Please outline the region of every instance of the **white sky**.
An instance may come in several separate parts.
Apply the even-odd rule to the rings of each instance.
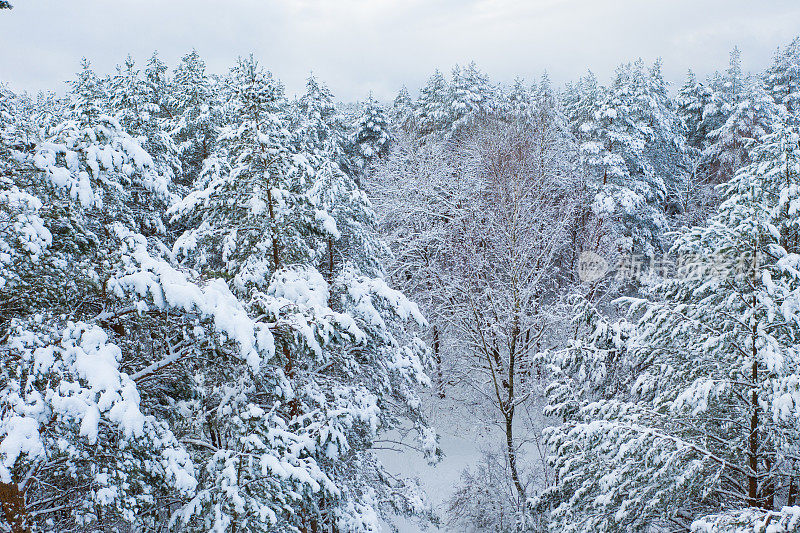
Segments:
[[[130,53],[141,64],[155,48],[172,68],[183,53],[195,46],[212,72],[226,72],[237,56],[251,52],[286,85],[289,93],[300,91],[310,70],[329,85],[339,100],[364,99],[371,89],[378,98],[391,99],[402,84],[415,91],[437,66],[448,74],[453,65],[473,60],[496,81],[510,82],[516,76],[537,80],[545,68],[556,83],[563,83],[592,69],[605,83],[618,63],[642,57],[649,62],[663,56],[665,78],[678,85],[690,65],[700,76],[725,67],[731,47],[740,45],[745,70],[761,69],[769,63],[777,46],[785,46],[800,30],[800,0],[333,0],[12,0],[14,11],[0,11],[0,78],[17,90],[60,90],[78,69],[80,57],[86,56],[100,73],[108,73]]]

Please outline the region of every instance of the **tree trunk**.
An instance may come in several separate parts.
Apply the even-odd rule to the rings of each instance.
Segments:
[[[334,273],[334,263],[333,246],[334,246],[332,237],[328,237],[328,253],[329,257],[328,266],[328,282],[331,283],[333,279]]]
[[[444,399],[445,397],[445,393],[440,346],[439,333],[437,326],[433,325],[433,348],[436,367],[437,375],[437,386],[439,398]]]
[[[276,234],[274,234],[272,240],[274,270],[277,271],[279,268],[280,263],[279,258],[279,246],[278,239]],[[275,218],[273,202],[271,190],[268,186],[267,191],[268,206],[270,218],[274,223]],[[272,231],[276,231],[274,227]]]
[[[753,338],[752,343],[752,373],[751,377],[753,389],[751,395],[751,413],[748,457],[749,464],[747,505],[753,507],[758,507],[758,451],[759,443],[758,438],[759,408],[756,387],[758,376],[757,350],[756,343],[757,329],[754,323],[752,334]],[[753,308],[755,311],[757,302],[754,294],[752,301]]]
[[[507,452],[512,479],[520,501],[520,508],[525,505],[526,498],[524,489],[521,484],[517,468],[516,453],[513,440],[513,425],[514,409],[512,406],[509,413],[505,417],[505,427]]]
[[[24,495],[19,489],[18,485],[13,483],[0,483],[0,504],[2,504],[3,517],[9,526],[12,533],[30,533],[30,528],[28,522],[28,516],[25,508]]]
[[[763,489],[761,499],[763,502],[762,507],[769,510],[774,510],[775,484],[775,480],[771,473],[772,467],[771,461],[765,461],[765,471],[769,477],[766,480]]]
[[[288,340],[280,342],[285,359],[285,371],[286,375],[289,379],[293,378],[295,374],[292,356],[289,347]],[[280,268],[280,260],[279,245],[276,228],[272,228],[274,232],[272,240],[273,264],[275,272]],[[271,221],[275,222],[274,205],[271,192],[271,188],[267,187],[268,210]],[[289,402],[289,415],[294,417],[300,414],[299,401],[295,398]]]
[[[517,454],[514,446],[513,433],[513,422],[515,411],[515,382],[517,347],[518,345],[517,340],[520,333],[519,320],[519,302],[516,300],[511,338],[511,342],[509,348],[509,360],[507,380],[505,385],[507,389],[507,401],[503,406],[503,410],[505,417],[505,423],[506,441],[509,464],[514,485],[518,494],[519,500],[520,510],[524,507],[526,499],[525,492],[521,484],[517,468]]]

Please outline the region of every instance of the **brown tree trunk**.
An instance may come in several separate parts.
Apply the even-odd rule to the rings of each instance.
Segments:
[[[274,270],[277,271],[279,268],[280,263],[279,258],[279,245],[277,236],[275,233],[272,240]],[[268,186],[267,191],[268,206],[270,218],[274,223],[275,219],[273,202],[271,190]],[[272,231],[275,231],[274,227]]]
[[[0,483],[0,502],[5,520],[10,527],[12,533],[29,533],[30,529],[27,512],[25,508],[24,495],[19,489],[18,485],[13,483]]]
[[[755,389],[758,377],[758,369],[756,340],[757,332],[755,324],[752,333],[753,337],[752,344],[752,372],[751,377],[753,390],[751,394],[751,407],[752,411],[750,423],[750,432],[748,440],[749,447],[748,454],[749,467],[748,482],[748,493],[747,502],[748,506],[754,507],[758,506],[758,450],[759,444],[758,437],[759,409],[757,393]],[[753,296],[753,309],[755,310],[757,304],[755,296]]]
[[[769,510],[774,510],[775,484],[775,480],[771,473],[772,467],[772,462],[767,460],[765,463],[765,471],[769,477],[766,480],[763,489],[761,499],[763,502],[762,507]]]
[[[280,342],[285,360],[285,371],[286,375],[289,379],[293,379],[295,372],[292,357],[289,348],[288,341]],[[275,228],[272,229],[275,233],[272,240],[273,262],[274,270],[277,272],[280,267],[280,258],[278,238]],[[267,187],[267,191],[268,209],[270,218],[274,223],[275,219],[274,206],[271,192],[271,188]],[[296,398],[289,401],[289,414],[293,417],[300,414],[300,408],[298,400]]]

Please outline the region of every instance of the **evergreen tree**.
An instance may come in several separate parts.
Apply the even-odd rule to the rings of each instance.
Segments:
[[[580,146],[586,163],[596,177],[595,185],[597,192],[594,209],[601,216],[607,216],[620,221],[619,231],[623,238],[618,245],[623,251],[650,254],[661,247],[661,235],[668,227],[665,213],[676,210],[676,194],[686,180],[687,162],[681,133],[681,125],[673,105],[666,93],[666,86],[660,73],[660,63],[656,63],[649,73],[640,59],[637,63],[620,66],[613,83],[596,103],[592,118],[578,128],[587,140]]]
[[[647,300],[632,300],[629,312],[635,322],[608,323],[597,312],[581,313],[579,322],[590,325],[587,338],[576,341],[555,360],[556,381],[551,387],[551,412],[566,421],[548,432],[560,481],[539,502],[552,504],[551,529],[555,531],[595,531],[646,530],[653,526],[673,524],[688,529],[695,519],[697,527],[727,523],[743,507],[771,509],[781,506],[781,494],[797,494],[794,458],[796,432],[798,319],[795,302],[800,294],[800,278],[797,274],[797,217],[794,209],[799,183],[800,137],[792,128],[771,135],[755,150],[754,161],[725,186],[725,200],[707,225],[682,231],[673,250],[681,260],[679,271],[656,286]]]
[[[348,152],[349,144],[347,137],[347,127],[344,117],[337,109],[331,92],[325,84],[319,82],[313,75],[308,78],[306,85],[306,92],[299,100],[297,104],[297,116],[295,120],[298,137],[303,149],[324,158],[330,158],[345,172],[351,173],[355,171],[354,165]]]
[[[92,69],[89,61],[85,57],[81,62],[81,69],[76,79],[71,82],[70,114],[76,119],[84,123],[92,123],[97,120],[104,111],[104,103],[108,99],[104,85]]]
[[[123,67],[116,65],[116,75],[111,78],[109,89],[109,104],[121,126],[130,133],[136,134],[143,129],[143,125],[147,118],[148,112],[145,108],[143,83],[139,71],[136,67],[132,57],[128,54]]]
[[[0,158],[13,160],[15,168],[1,186],[0,217],[10,215],[18,220],[10,227],[22,233],[0,238],[9,249],[15,275],[3,278],[0,390],[3,405],[0,417],[0,482],[2,486],[4,518],[19,532],[35,526],[69,531],[79,528],[104,529],[123,520],[134,523],[150,505],[167,495],[185,495],[194,488],[194,468],[184,448],[173,435],[165,419],[143,405],[133,371],[148,358],[141,351],[143,337],[125,332],[148,330],[148,340],[160,337],[149,321],[125,318],[125,314],[148,307],[130,307],[131,303],[118,281],[148,258],[145,237],[138,235],[139,253],[131,252],[124,240],[132,231],[148,230],[156,242],[160,219],[152,214],[167,193],[168,183],[155,169],[152,159],[115,119],[101,113],[102,87],[86,61],[73,84],[68,114],[32,147],[15,142],[0,149]],[[143,525],[156,519],[153,515],[140,521]]]
[[[161,60],[156,51],[154,51],[147,63],[144,74],[144,81],[146,89],[146,100],[151,107],[149,110],[150,114],[160,119],[165,119],[170,117],[168,106],[169,81],[167,76],[168,66]]]
[[[389,113],[390,124],[395,128],[397,128],[406,133],[413,133],[416,127],[415,123],[414,108],[413,102],[407,88],[403,86],[394,100]]]
[[[719,128],[724,122],[725,118],[722,113],[725,104],[709,87],[697,81],[694,73],[690,68],[687,78],[676,99],[678,113],[687,130],[687,145],[698,151],[704,150],[710,142],[709,136],[711,132]]]
[[[355,126],[350,142],[353,148],[356,167],[363,173],[373,161],[388,156],[391,136],[385,110],[370,96],[363,108],[362,114]]]
[[[205,379],[221,392],[233,387],[240,402],[227,404],[236,417],[215,419],[215,427],[228,438],[210,458],[202,499],[179,512],[191,529],[200,529],[215,512],[219,523],[256,532],[276,527],[334,527],[350,531],[374,531],[379,507],[375,493],[396,512],[421,513],[413,485],[389,479],[369,449],[379,430],[394,427],[398,416],[410,417],[427,451],[435,454],[435,437],[422,420],[412,385],[427,382],[421,362],[427,351],[419,339],[402,337],[401,325],[410,318],[424,324],[417,308],[383,281],[375,251],[381,248],[369,234],[372,216],[365,197],[325,151],[300,153],[287,127],[289,119],[283,88],[251,58],[241,60],[230,75],[236,123],[223,130],[219,142],[229,161],[171,211],[192,226],[176,243],[176,251],[205,272],[229,271],[233,290],[248,297],[252,311],[272,323],[278,352],[267,367],[244,373],[207,374]],[[263,463],[272,464],[270,456],[287,465],[265,476]],[[238,443],[243,443],[245,452],[260,457],[261,464],[244,463]],[[336,260],[323,253],[333,254],[332,241],[338,241]],[[319,138],[298,145],[312,147]],[[250,517],[259,514],[269,519],[258,521]],[[226,401],[222,394],[209,402]]]
[[[287,125],[288,104],[285,99],[282,85],[261,69],[252,58],[240,60],[231,73],[233,121],[222,130],[217,141],[223,151],[209,159],[196,189],[170,210],[174,221],[180,221],[191,227],[176,242],[174,251],[188,259],[193,266],[210,272],[225,273],[235,280],[235,286],[242,292],[251,284],[264,288],[281,265],[308,262],[318,253],[313,244],[314,234],[319,226],[310,203],[305,194],[311,184],[312,168],[308,160],[295,152]],[[315,142],[324,142],[319,135]]]
[[[462,69],[457,66],[453,71],[451,82],[449,86],[449,95],[447,100],[449,104],[449,136],[457,136],[462,130],[467,129],[476,122],[497,111],[496,96],[496,90],[491,84],[487,75],[480,71],[475,63],[471,62],[466,68]]]
[[[508,120],[520,122],[521,124],[530,123],[533,112],[533,96],[532,91],[521,78],[516,78],[513,84],[507,92],[503,96],[502,106],[504,115]]]
[[[568,83],[562,96],[562,101],[565,114],[568,119],[573,135],[581,141],[588,139],[587,132],[582,129],[582,125],[592,122],[594,118],[594,112],[601,96],[601,89],[594,74],[590,70],[586,76],[582,77],[575,83]]]
[[[745,87],[746,81],[741,65],[741,52],[737,45],[730,53],[729,65],[726,70],[721,89],[725,99],[731,106],[735,106],[743,97],[743,91]]]
[[[415,119],[417,126],[418,135],[422,137],[433,134],[441,134],[448,128],[451,122],[451,112],[449,104],[449,89],[446,81],[441,72],[437,69],[422,89],[415,106]]]
[[[784,105],[795,121],[800,113],[800,37],[796,37],[783,51],[779,49],[776,53],[773,63],[765,72],[764,79],[766,89],[772,96],[776,103]]]
[[[770,95],[766,93],[759,80],[753,80],[752,84],[741,91],[743,96],[723,124],[717,129],[709,133],[708,137],[710,144],[703,153],[704,161],[715,184],[725,182],[733,176],[738,169],[750,163],[749,152],[762,137],[773,131],[776,122],[780,121],[782,110],[777,107]]]
[[[205,64],[195,49],[183,56],[173,76],[170,106],[172,115],[172,134],[178,146],[181,167],[180,184],[190,187],[202,170],[205,160],[214,152],[214,142],[219,130],[215,95],[205,69]]]
[[[180,173],[180,161],[178,157],[178,149],[170,135],[165,130],[165,113],[162,106],[165,98],[166,84],[164,74],[165,67],[154,53],[149,62],[143,79],[130,56],[126,59],[124,67],[117,67],[117,74],[111,78],[109,93],[109,103],[111,110],[126,132],[137,138],[144,148],[153,159],[160,174],[167,176],[171,183]]]

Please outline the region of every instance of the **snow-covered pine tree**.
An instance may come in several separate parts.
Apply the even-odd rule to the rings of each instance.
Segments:
[[[129,133],[134,133],[140,131],[147,117],[147,110],[145,109],[143,83],[139,72],[132,57],[128,54],[123,66],[117,65],[115,75],[111,77],[109,87],[109,106],[122,127]]]
[[[213,143],[221,147],[217,154],[208,154],[208,161],[195,189],[169,211],[173,221],[185,223],[190,228],[175,242],[175,252],[193,267],[232,279],[237,290],[245,294],[250,286],[265,288],[272,275],[283,265],[313,261],[321,253],[314,244],[322,227],[306,194],[311,184],[313,170],[308,158],[296,152],[288,125],[288,104],[283,93],[283,87],[252,58],[240,60],[231,72],[232,122],[224,127]],[[319,130],[313,130],[320,135],[313,142],[326,143]]]
[[[412,134],[416,128],[415,121],[413,101],[406,87],[404,85],[398,93],[394,100],[391,108],[389,111],[389,117],[391,126],[408,134]]]
[[[480,70],[474,62],[470,62],[466,68],[455,67],[453,71],[451,81],[448,87],[449,91],[448,101],[449,107],[449,137],[457,137],[463,130],[467,130],[472,126],[498,111],[497,98],[497,90],[491,83],[488,76]]]
[[[81,62],[81,68],[76,79],[71,82],[71,97],[69,101],[69,111],[72,118],[88,123],[97,119],[104,111],[104,106],[108,98],[107,92],[102,80],[100,80],[91,67],[91,63],[84,57]]]
[[[585,123],[591,122],[594,118],[594,113],[601,95],[601,89],[595,75],[590,71],[576,82],[567,84],[561,96],[562,105],[573,135],[582,142],[588,138],[586,134],[581,128]]]
[[[169,102],[169,90],[168,67],[161,59],[155,50],[148,60],[144,71],[145,99],[149,107],[148,110],[151,116],[160,119],[166,119],[170,117]]]
[[[721,80],[721,85],[717,88],[725,100],[732,108],[740,102],[744,96],[744,90],[747,84],[747,81],[741,65],[741,51],[736,45],[730,53],[729,60],[729,64]]]
[[[682,209],[682,219],[690,225],[702,223],[706,218],[718,206],[718,198],[711,169],[703,157],[703,152],[711,142],[710,134],[724,123],[725,117],[723,111],[727,109],[727,104],[707,85],[699,82],[690,68],[686,81],[676,97],[677,111],[686,131],[686,148],[691,170],[684,189],[678,193]]]
[[[779,49],[776,53],[773,63],[764,74],[765,89],[771,94],[776,103],[784,105],[792,118],[797,121],[800,114],[800,37],[796,37],[783,51]]]
[[[676,192],[683,188],[687,176],[688,164],[683,140],[682,125],[672,102],[668,96],[658,60],[648,72],[642,60],[619,66],[614,82],[596,102],[591,119],[579,127],[585,141],[580,145],[586,165],[594,173],[596,196],[594,210],[599,217],[607,217],[617,221],[620,238],[619,247],[622,251],[650,255],[661,248],[661,234],[668,229],[667,214],[677,209]]]
[[[148,328],[149,320],[138,320],[148,307],[135,306],[120,285],[120,278],[151,258],[143,249],[147,240],[139,234],[137,253],[127,248],[124,236],[143,229],[159,231],[151,212],[167,192],[167,183],[155,170],[152,159],[115,119],[101,113],[102,92],[99,81],[85,61],[70,94],[70,111],[60,123],[49,129],[47,139],[38,139],[34,147],[13,142],[2,147],[0,157],[13,161],[15,167],[2,186],[0,211],[11,216],[19,235],[1,237],[15,263],[16,276],[4,279],[0,382],[0,480],[4,518],[16,532],[30,528],[72,531],[85,528],[108,529],[123,521],[151,526],[158,516],[148,511],[164,497],[185,495],[194,489],[194,468],[187,453],[171,431],[165,419],[146,408],[134,372],[149,357],[159,357],[155,343],[163,332]],[[131,331],[145,331],[154,348],[142,354],[142,338]]]
[[[371,246],[360,238],[369,234],[373,216],[365,197],[358,187],[357,160],[348,148],[354,144],[347,142],[344,120],[334,104],[332,94],[326,86],[311,75],[307,82],[307,90],[296,106],[292,120],[294,124],[294,141],[299,151],[309,155],[307,162],[314,170],[314,184],[308,193],[313,204],[323,212],[332,216],[330,220],[320,220],[326,230],[321,237],[324,247],[318,267],[329,282],[338,269],[347,261],[355,261],[363,272],[373,274],[381,271],[377,266],[385,252],[381,246]]]
[[[219,127],[219,111],[214,88],[207,75],[205,63],[195,49],[183,56],[175,71],[170,88],[171,132],[178,146],[181,165],[181,173],[179,183],[185,186],[191,186],[198,177],[204,166],[205,159],[214,152],[214,143]]]
[[[501,94],[502,101],[499,107],[501,108],[503,117],[508,120],[524,124],[530,122],[533,111],[533,96],[531,88],[520,78],[516,78],[511,86]]]
[[[45,205],[36,194],[31,194],[36,171],[24,155],[29,155],[33,148],[21,125],[22,119],[18,97],[4,86],[0,86],[0,229],[0,293],[0,324],[3,328],[15,317],[23,314],[29,308],[41,307],[34,304],[46,289],[38,291],[34,288],[42,282],[37,278],[41,275],[42,265],[41,254],[52,242],[52,235],[42,220],[42,210]],[[27,182],[28,187],[21,185]]]
[[[658,525],[703,531],[724,531],[724,524],[755,522],[764,512],[745,508],[775,509],[796,503],[798,477],[795,465],[799,396],[797,303],[800,299],[798,224],[796,209],[800,179],[800,136],[794,128],[770,134],[753,154],[753,163],[742,169],[724,188],[725,200],[706,226],[682,230],[673,250],[682,261],[679,271],[656,286],[647,300],[630,300],[629,312],[634,322],[609,323],[595,311],[579,314],[590,330],[559,356],[552,357],[556,379],[551,388],[551,413],[562,417],[564,423],[548,431],[554,467],[559,473],[558,481],[537,503],[549,511],[552,531],[643,531]]]
[[[164,105],[166,98],[166,82],[165,75],[166,67],[154,52],[149,61],[143,78],[130,55],[126,59],[123,67],[117,66],[116,75],[111,78],[109,89],[109,105],[112,113],[126,132],[137,138],[142,146],[153,159],[159,174],[166,176],[171,184],[180,173],[180,161],[178,157],[178,149],[171,135],[164,129],[168,127]]]
[[[353,159],[358,170],[363,174],[374,161],[385,157],[389,154],[391,136],[386,113],[381,105],[370,95],[368,99],[364,104],[361,115],[355,125],[350,141],[354,155]]]
[[[443,134],[451,123],[451,110],[449,104],[449,88],[447,82],[441,72],[437,69],[421,90],[415,105],[415,118],[418,136],[423,137],[434,134]]]
[[[333,95],[327,86],[312,75],[306,81],[306,91],[297,103],[294,129],[297,130],[298,142],[302,143],[302,150],[327,158],[331,158],[340,168],[343,172],[352,173],[356,171],[349,152],[349,144],[347,136],[347,125],[343,116],[336,107]]]
[[[762,137],[773,131],[775,124],[781,120],[784,110],[776,105],[771,96],[766,92],[759,79],[753,79],[747,87],[740,89],[741,99],[735,106],[725,122],[718,128],[708,134],[709,146],[703,151],[703,163],[713,183],[723,183],[732,177],[738,169],[750,163],[749,153],[752,149],[754,144],[759,142]]]
[[[169,199],[169,178],[159,173],[150,155],[127,133],[116,119],[103,113],[102,103],[107,97],[101,82],[91,69],[88,62],[84,61],[77,78],[72,84],[70,111],[65,120],[53,128],[47,141],[36,154],[35,163],[49,174],[55,184],[68,190],[72,198],[77,198],[84,209],[94,209],[94,216],[89,218],[95,233],[108,233],[109,229],[101,227],[112,221],[121,221],[128,227],[146,235],[163,234],[164,227],[159,210],[153,202],[160,198]],[[58,163],[64,161],[69,171],[65,173]],[[106,173],[114,175],[112,180]]]
[[[413,514],[425,513],[414,485],[388,477],[369,449],[379,433],[406,419],[421,437],[420,446],[435,455],[436,437],[423,421],[412,385],[427,382],[422,365],[427,348],[403,329],[409,319],[425,324],[416,306],[383,281],[375,251],[381,247],[370,234],[371,212],[364,196],[325,151],[311,153],[299,151],[316,141],[296,142],[289,130],[289,110],[280,85],[251,58],[240,60],[230,76],[235,122],[223,130],[218,143],[228,159],[170,212],[191,226],[176,243],[175,250],[208,276],[224,269],[234,291],[247,299],[246,308],[274,333],[275,356],[265,365],[250,367],[244,365],[201,372],[208,399],[193,408],[208,465],[200,493],[175,516],[191,530],[204,530],[211,522],[248,531],[270,531],[277,527],[317,528],[334,526],[346,531],[371,531],[377,528],[377,515],[387,510]],[[325,253],[331,241],[338,242],[336,260],[331,263]],[[211,424],[206,431],[202,416]]]
[[[686,128],[687,140],[687,146],[699,151],[704,150],[710,141],[708,137],[711,132],[719,128],[724,122],[726,118],[723,114],[724,103],[712,89],[697,80],[694,73],[690,68],[685,82],[678,94],[676,100],[678,114],[683,121]]]

